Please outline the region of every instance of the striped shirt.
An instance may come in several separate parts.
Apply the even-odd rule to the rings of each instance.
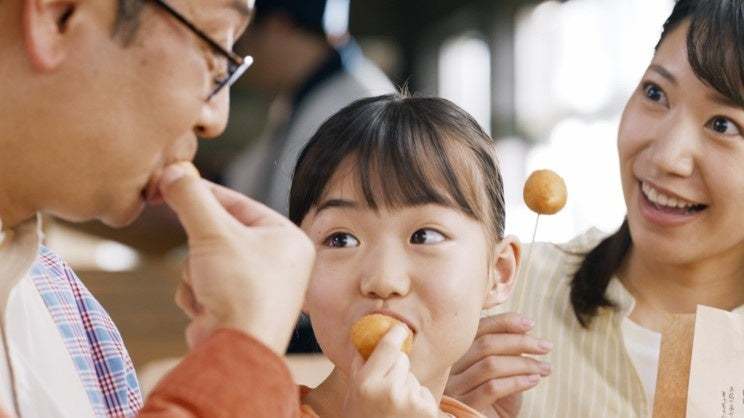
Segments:
[[[606,294],[618,308],[601,308],[589,330],[582,328],[575,316],[569,299],[570,283],[585,254],[597,245],[606,235],[597,230],[591,230],[566,244],[535,243],[532,248],[531,267],[521,269],[530,276],[519,278],[512,298],[500,307],[498,311],[517,311],[536,321],[532,335],[547,339],[554,344],[553,351],[542,359],[552,365],[552,374],[535,388],[525,393],[520,418],[577,418],[616,417],[620,418],[649,417],[649,407],[640,378],[624,345],[622,334],[622,322],[632,310],[635,301],[615,276],[611,281]]]
[[[528,277],[519,277],[513,296],[509,301],[490,313],[514,311],[519,312],[534,320],[536,324],[531,334],[555,343],[552,352],[542,359],[552,365],[553,373],[535,388],[526,392],[519,418],[615,418],[650,418],[652,409],[638,371],[630,355],[623,333],[623,325],[634,308],[635,300],[616,276],[611,279],[606,295],[615,304],[616,308],[601,308],[588,329],[582,328],[575,316],[569,297],[571,281],[585,255],[600,243],[607,235],[596,229],[592,229],[565,244],[536,243],[532,246],[531,265],[528,270],[525,265],[522,270]],[[525,247],[525,255],[531,250]],[[734,310],[739,313],[744,307]]]

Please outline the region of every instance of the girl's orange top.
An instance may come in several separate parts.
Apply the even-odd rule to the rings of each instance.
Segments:
[[[466,405],[452,398],[443,395],[440,405],[440,410],[451,415],[455,418],[486,418],[482,414]],[[300,418],[320,418],[308,404],[302,404],[300,408]],[[305,386],[300,386],[300,395],[301,401],[312,390]]]

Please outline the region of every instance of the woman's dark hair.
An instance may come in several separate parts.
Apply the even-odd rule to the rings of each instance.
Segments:
[[[298,226],[308,213],[322,201],[327,185],[342,164],[351,164],[350,175],[355,175],[367,205],[376,210],[381,206],[393,208],[433,203],[452,207],[483,223],[493,239],[503,238],[505,219],[502,179],[495,156],[495,144],[471,116],[448,100],[431,97],[409,97],[405,95],[393,94],[358,100],[335,114],[319,128],[302,152],[295,168],[290,194],[289,217]]]
[[[688,60],[693,71],[699,79],[738,106],[744,108],[744,0],[678,0],[671,14],[663,26],[663,31],[657,49],[668,35],[684,23],[690,22],[687,38]],[[574,276],[571,285],[570,299],[576,316],[582,326],[588,327],[600,307],[613,307],[614,303],[606,297],[606,291],[612,277],[619,269],[632,243],[627,219],[616,233],[607,238],[587,254]]]

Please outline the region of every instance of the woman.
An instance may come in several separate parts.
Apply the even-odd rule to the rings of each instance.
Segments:
[[[514,314],[492,317],[481,321],[481,335],[452,373],[447,392],[491,416],[550,417],[650,417],[659,355],[660,331],[672,313],[694,313],[698,304],[741,312],[744,301],[744,229],[741,218],[744,208],[744,0],[679,0],[666,23],[653,60],[628,103],[620,124],[618,147],[627,218],[619,230],[607,238],[593,230],[564,245],[536,244],[529,278],[522,278],[509,309],[535,320],[533,332],[556,344],[546,363],[518,356],[539,353],[539,340],[525,334],[533,324]],[[553,375],[524,396],[521,412],[519,393],[532,385],[527,378],[552,365]]]

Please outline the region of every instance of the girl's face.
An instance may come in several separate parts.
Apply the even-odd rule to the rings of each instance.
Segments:
[[[364,315],[376,312],[386,313],[405,322],[415,332],[411,357],[413,373],[424,383],[439,377],[468,350],[476,333],[481,311],[502,301],[510,294],[518,250],[512,239],[508,237],[499,244],[489,241],[482,225],[456,209],[433,204],[396,209],[380,208],[377,212],[369,208],[358,188],[354,172],[340,167],[327,185],[323,199],[304,219],[301,226],[317,246],[317,257],[307,294],[304,311],[309,314],[320,346],[337,368],[348,375],[355,352],[349,336],[352,325]]]
[[[639,86],[627,104],[621,123],[618,143],[622,178],[630,228],[634,244],[640,253],[650,254],[659,261],[677,264],[688,264],[715,257],[725,256],[740,260],[744,258],[744,116],[744,110],[731,103],[723,96],[697,78],[687,59],[686,37],[688,27],[686,23],[668,35],[657,51]]]

